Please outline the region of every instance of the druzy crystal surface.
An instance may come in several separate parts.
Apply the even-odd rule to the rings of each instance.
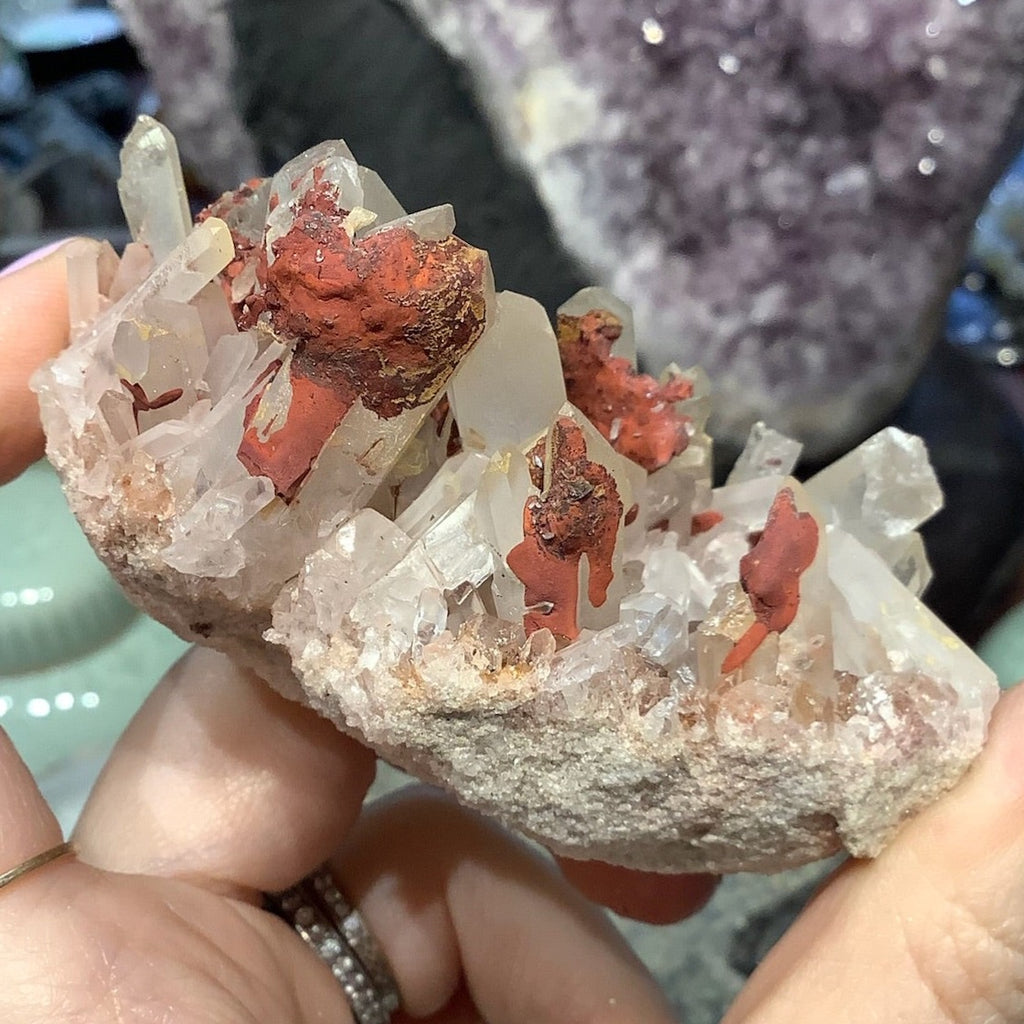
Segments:
[[[703,363],[722,398],[715,410],[716,431],[738,442],[752,422],[762,417],[806,442],[816,459],[847,446],[890,410],[912,379],[936,333],[945,300],[984,197],[1021,134],[1020,108],[1024,86],[1024,2],[1018,0],[614,0],[402,0],[453,57],[468,66],[481,101],[510,151],[530,171],[565,244],[594,274],[633,305],[649,365],[658,369],[670,360]]]
[[[841,845],[860,855],[876,852],[904,817],[953,783],[980,747],[997,688],[991,674],[918,600],[930,572],[916,529],[942,502],[921,442],[887,429],[808,481],[793,477],[800,444],[759,423],[724,487],[710,484],[709,383],[699,370],[669,366],[659,379],[637,371],[630,310],[601,288],[568,298],[554,326],[533,299],[493,290],[487,256],[456,236],[449,206],[407,215],[377,175],[359,166],[342,142],[321,143],[268,179],[246,182],[185,225],[174,141],[160,124],[145,118],[126,141],[120,192],[135,239],[120,258],[110,249],[68,266],[75,336],[70,347],[35,378],[52,457],[89,537],[133,597],[183,635],[227,650],[397,763],[567,853],[657,870],[773,869],[827,854]]]

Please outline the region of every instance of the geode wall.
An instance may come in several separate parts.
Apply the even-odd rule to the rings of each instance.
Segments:
[[[847,443],[890,411],[912,379],[937,331],[946,296],[980,205],[1017,138],[1024,63],[1024,2],[949,0],[733,0],[721,4],[584,0],[471,0],[456,7],[438,0],[405,0],[431,33],[471,69],[486,105],[510,148],[526,163],[569,250],[633,306],[651,363],[700,361],[717,382],[719,430],[734,438],[759,416],[804,440],[812,457]]]

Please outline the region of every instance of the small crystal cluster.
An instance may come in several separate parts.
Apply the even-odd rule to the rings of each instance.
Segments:
[[[658,380],[637,372],[630,311],[602,289],[583,290],[559,310],[557,334],[538,303],[510,292],[494,295],[486,255],[456,238],[448,206],[408,216],[376,175],[357,165],[343,143],[325,143],[292,160],[271,180],[251,182],[211,205],[191,227],[174,141],[159,123],[143,117],[125,144],[121,193],[134,241],[119,260],[111,250],[69,267],[74,343],[36,378],[51,452],[91,540],[135,597],[175,628],[249,661],[286,692],[296,692],[390,758],[565,851],[660,869],[774,867],[826,854],[839,843],[872,853],[907,812],[952,783],[979,747],[996,690],[991,674],[917,600],[930,573],[916,528],[942,501],[920,441],[888,429],[802,485],[792,474],[801,446],[759,423],[724,487],[711,488],[708,384],[699,371],[670,366]],[[883,804],[866,812],[881,773]],[[731,794],[720,776],[738,772]]]

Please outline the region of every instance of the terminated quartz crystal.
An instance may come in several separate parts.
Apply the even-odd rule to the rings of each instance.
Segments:
[[[758,422],[751,429],[747,443],[728,475],[727,484],[735,484],[759,477],[777,475],[789,475],[796,465],[802,448],[801,444]]]
[[[122,175],[118,183],[119,196],[134,240],[146,245],[155,260],[161,260],[184,241],[191,227],[191,217],[175,139],[166,128],[151,117],[140,116],[122,151]]]
[[[481,342],[467,358],[452,383],[450,393],[452,408],[464,445],[490,452],[521,446],[546,430],[556,412],[567,399],[559,362],[558,346],[546,313],[536,301],[521,295],[503,293],[498,297],[496,318]]]
[[[137,601],[179,632],[250,664],[279,690],[311,705],[387,758],[564,853],[658,871],[776,870],[845,848],[858,855],[876,854],[905,817],[954,783],[979,749],[997,690],[993,676],[918,600],[929,572],[917,529],[942,500],[920,441],[887,429],[803,485],[792,475],[800,445],[759,423],[725,487],[711,488],[708,382],[700,370],[671,367],[658,379],[637,371],[629,309],[602,289],[586,289],[563,304],[554,328],[535,301],[493,289],[486,256],[455,236],[449,206],[407,215],[377,176],[358,165],[343,142],[326,142],[299,156],[269,181],[252,181],[216,201],[178,238],[181,197],[172,139],[160,125],[144,120],[126,141],[124,200],[135,239],[119,260],[109,248],[69,262],[69,289],[77,327],[72,345],[35,378],[52,457],[91,541]]]

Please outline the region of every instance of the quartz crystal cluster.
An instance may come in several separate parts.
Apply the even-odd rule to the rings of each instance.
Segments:
[[[52,457],[91,541],[135,599],[182,634],[232,653],[394,762],[564,853],[654,870],[774,870],[846,849],[874,855],[903,820],[957,780],[980,747],[997,690],[993,676],[918,600],[930,573],[916,528],[942,501],[920,440],[889,428],[803,484],[792,475],[801,446],[759,423],[723,488],[711,487],[708,382],[699,370],[669,366],[658,380],[639,372],[630,310],[603,289],[585,289],[562,305],[555,326],[531,298],[493,291],[486,255],[456,237],[450,206],[407,215],[378,177],[356,163],[342,142],[327,142],[211,204],[192,225],[173,138],[159,123],[143,117],[124,145],[121,195],[134,240],[119,259],[111,249],[69,265],[73,344],[35,377]]]

